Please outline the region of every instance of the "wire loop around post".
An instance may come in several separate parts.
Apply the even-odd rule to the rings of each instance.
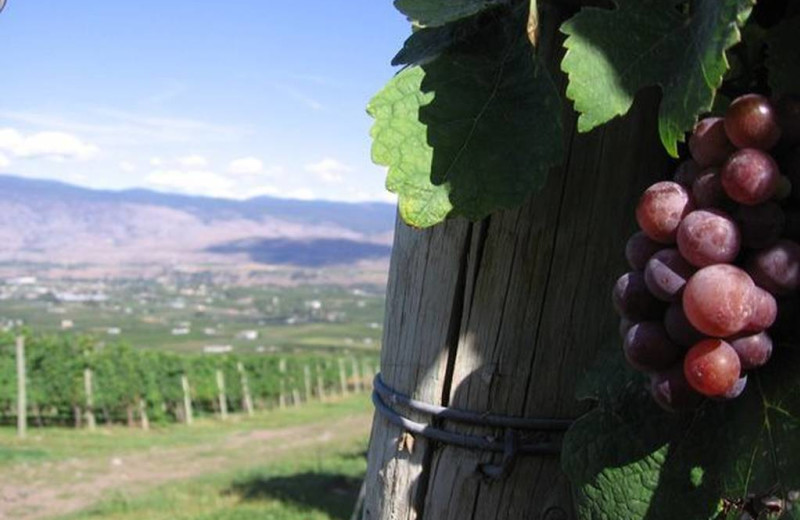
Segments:
[[[486,476],[493,479],[498,479],[506,477],[520,455],[559,455],[561,447],[560,437],[571,425],[573,421],[560,419],[511,417],[485,413],[481,414],[422,402],[395,391],[386,385],[378,373],[373,382],[372,401],[379,413],[391,423],[411,433],[419,435],[434,441],[477,451],[487,451],[504,454],[502,462],[498,465],[482,464],[479,469]],[[498,437],[490,436],[484,437],[453,432],[432,425],[411,420],[392,407],[396,405],[400,405],[420,414],[428,415],[432,419],[444,420],[490,428],[504,429],[503,435]]]

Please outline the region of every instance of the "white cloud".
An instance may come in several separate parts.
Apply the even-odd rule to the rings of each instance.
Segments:
[[[319,178],[325,182],[332,183],[341,183],[344,179],[342,175],[353,171],[352,168],[341,162],[333,158],[325,158],[315,163],[310,163],[305,166],[306,171],[316,174]]]
[[[1,128],[0,133],[0,150],[16,157],[25,158],[44,158],[64,160],[70,159],[85,160],[91,158],[100,151],[96,146],[86,143],[76,136],[65,132],[46,131],[25,135],[13,128]]]
[[[11,161],[5,156],[6,155],[0,154],[0,168],[5,168],[9,166]]]
[[[127,161],[123,161],[118,164],[118,165],[120,169],[124,172],[129,173],[134,172],[136,169],[136,165],[131,162]]]
[[[162,165],[163,162],[161,158],[157,157],[152,157],[149,161],[150,165],[157,167],[161,165]]]
[[[291,199],[306,200],[312,200],[316,198],[316,197],[312,190],[305,188],[295,190],[291,191],[285,194],[286,197]]]
[[[264,169],[263,161],[254,157],[246,157],[233,160],[229,163],[228,170],[231,174],[240,175],[253,175],[261,173]]]
[[[188,168],[204,168],[208,166],[209,162],[205,157],[198,155],[192,155],[188,156],[182,157],[176,161],[182,166]]]
[[[211,171],[203,170],[185,170],[171,169],[169,170],[155,170],[146,177],[145,182],[154,187],[182,192],[187,194],[234,198],[234,184],[231,180]]]

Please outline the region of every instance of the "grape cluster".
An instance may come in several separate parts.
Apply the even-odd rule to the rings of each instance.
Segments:
[[[650,389],[655,401],[668,410],[691,409],[705,397],[724,400],[740,396],[747,384],[747,373],[766,364],[772,355],[774,341],[797,330],[800,272],[800,98],[787,97],[774,104],[759,94],[748,94],[733,100],[723,118],[709,117],[698,122],[687,144],[692,157],[679,165],[671,181],[656,182],[642,194],[635,213],[640,230],[627,241],[625,255],[632,270],[618,278],[613,290],[613,302],[621,318],[624,355],[631,366],[650,375]]]

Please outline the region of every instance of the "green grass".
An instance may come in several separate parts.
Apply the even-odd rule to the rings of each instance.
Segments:
[[[20,462],[35,463],[62,460],[75,457],[99,457],[123,454],[153,448],[203,444],[215,441],[233,433],[292,426],[312,422],[323,417],[340,417],[350,414],[362,413],[370,407],[367,396],[362,395],[325,403],[314,402],[297,408],[259,412],[252,419],[233,414],[227,423],[213,418],[199,419],[190,427],[181,424],[157,425],[147,432],[122,426],[101,427],[95,432],[56,427],[29,429],[27,438],[19,440],[14,429],[10,427],[0,428],[0,470]]]
[[[65,520],[85,520],[102,518],[108,520],[249,520],[253,519],[276,520],[349,520],[366,467],[363,451],[366,445],[366,438],[355,442],[343,443],[326,447],[324,453],[290,452],[255,469],[213,475],[172,484],[139,496],[130,496],[123,492],[118,492],[108,499],[82,512],[61,518]]]

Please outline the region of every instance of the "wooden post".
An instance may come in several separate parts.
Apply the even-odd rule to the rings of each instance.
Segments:
[[[183,392],[183,403],[184,405],[185,423],[190,426],[193,422],[193,413],[190,389],[188,378],[184,373],[181,377],[181,381]]]
[[[225,386],[224,375],[222,371],[218,369],[216,372],[216,376],[218,391],[218,399],[220,412],[220,416],[223,421],[227,419],[227,401],[225,391]]]
[[[360,372],[358,361],[354,356],[351,361],[352,361],[353,384],[354,388],[354,392],[359,393],[363,392],[363,381],[361,377]]]
[[[17,336],[16,341],[16,357],[17,379],[17,431],[20,438],[26,437],[27,425],[26,366],[25,359],[25,340],[24,336]]]
[[[311,373],[309,365],[304,365],[303,369],[304,377],[304,389],[305,393],[304,398],[307,403],[311,401],[312,397],[312,390]]]
[[[587,408],[575,399],[576,386],[603,340],[614,337],[618,323],[608,297],[615,279],[626,270],[623,251],[628,237],[635,230],[634,211],[639,195],[647,184],[666,176],[668,161],[657,136],[658,93],[651,89],[639,95],[631,113],[587,134],[577,134],[572,107],[564,100],[566,158],[563,166],[551,171],[544,186],[519,209],[500,211],[475,224],[456,217],[423,232],[397,223],[387,293],[387,307],[381,354],[381,375],[388,386],[424,402],[472,411],[520,417],[578,418]],[[509,476],[497,483],[476,476],[479,463],[500,463],[503,456],[414,438],[413,450],[402,431],[376,413],[371,435],[364,520],[456,520],[474,518],[484,520],[574,520],[571,487],[561,471],[558,457],[520,456]],[[563,52],[557,29],[569,12],[547,3],[547,16],[541,16],[539,50],[563,91],[565,78],[558,68]],[[478,435],[499,435],[497,430],[447,423],[448,430]],[[412,420],[428,423],[431,418],[400,408]]]
[[[280,359],[279,362],[280,385],[279,392],[279,407],[282,409],[286,408],[287,404],[286,387],[285,375],[287,368],[287,364],[285,359]]]
[[[346,396],[348,392],[347,376],[346,374],[345,363],[344,359],[340,358],[338,359],[340,390],[342,396]]]
[[[94,431],[96,428],[96,421],[94,412],[93,389],[93,373],[90,367],[86,367],[84,370],[84,386],[86,403],[85,404],[86,408],[85,415],[87,427],[90,431]]]
[[[138,408],[140,419],[141,429],[145,431],[149,431],[150,427],[149,418],[147,412],[146,403],[144,399],[138,396]]]
[[[319,364],[316,364],[315,367],[316,376],[317,396],[320,401],[325,401],[326,396],[325,395],[325,389],[324,382],[323,373],[322,369]]]
[[[249,388],[248,380],[246,372],[244,366],[242,362],[237,362],[237,369],[239,373],[243,397],[243,402],[244,408],[249,417],[252,417],[254,413],[253,407],[253,403]]]

